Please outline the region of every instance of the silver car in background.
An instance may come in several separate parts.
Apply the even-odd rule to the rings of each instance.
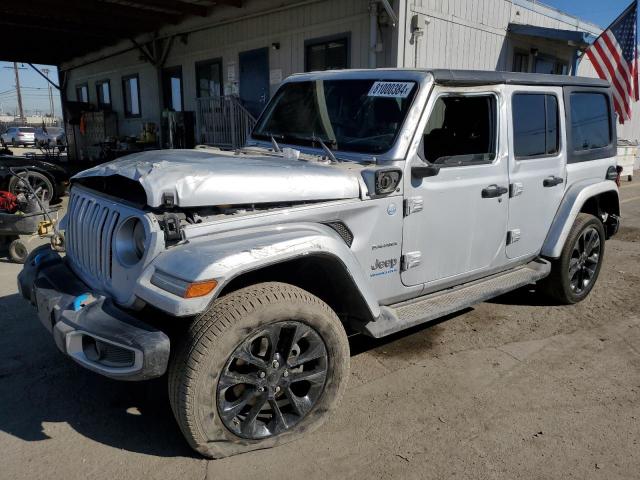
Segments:
[[[20,146],[35,145],[35,133],[36,129],[32,127],[10,127],[7,131],[0,136],[3,144],[9,144],[15,147]]]
[[[40,145],[64,145],[66,142],[65,132],[63,128],[59,127],[41,127],[35,129],[35,144],[39,146]]]

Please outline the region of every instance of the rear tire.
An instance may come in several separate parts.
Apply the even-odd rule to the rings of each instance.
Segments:
[[[599,275],[605,253],[605,232],[601,221],[595,216],[581,212],[577,217],[566,240],[560,257],[552,262],[552,272],[541,284],[543,292],[548,296],[562,304],[575,304],[585,299],[593,288]]]
[[[208,311],[194,321],[178,348],[169,368],[169,396],[175,417],[188,443],[205,457],[220,458],[290,442],[319,427],[336,407],[344,391],[349,373],[349,345],[345,331],[337,315],[321,300],[308,292],[289,284],[270,282],[255,285],[233,292],[215,301]]]

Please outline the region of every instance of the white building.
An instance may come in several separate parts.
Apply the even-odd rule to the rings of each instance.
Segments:
[[[186,17],[177,24],[162,26],[155,35],[140,35],[135,41],[123,40],[112,46],[95,50],[60,64],[63,98],[69,101],[84,101],[113,110],[117,114],[119,135],[139,135],[145,122],[160,124],[162,109],[195,111],[201,109],[197,141],[207,140],[205,129],[216,130],[201,116],[220,111],[219,104],[213,105],[197,98],[233,95],[255,116],[284,77],[296,72],[336,68],[396,67],[409,68],[444,68],[523,71],[596,76],[586,56],[576,69],[578,56],[602,32],[599,27],[534,1],[524,0],[246,0],[239,6],[220,6],[204,17]],[[633,122],[619,128],[619,138],[640,141],[640,112],[638,108]]]

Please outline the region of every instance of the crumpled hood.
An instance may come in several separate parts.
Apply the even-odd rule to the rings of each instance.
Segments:
[[[159,150],[137,153],[78,173],[73,179],[119,175],[139,182],[145,190],[149,207],[160,207],[165,194],[173,195],[176,205],[183,207],[210,206],[238,204],[269,203],[347,199],[359,197],[360,188],[358,171],[334,165],[327,165],[264,155],[227,155],[195,150]]]

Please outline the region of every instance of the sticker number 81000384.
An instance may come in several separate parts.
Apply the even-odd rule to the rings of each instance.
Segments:
[[[415,84],[412,82],[390,82],[376,81],[372,86],[368,94],[369,97],[405,98],[407,98]]]

